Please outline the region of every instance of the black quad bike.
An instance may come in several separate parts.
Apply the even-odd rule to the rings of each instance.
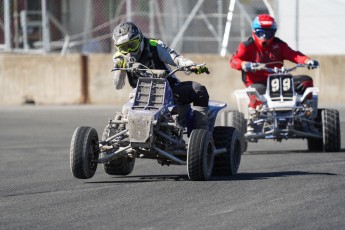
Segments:
[[[195,181],[209,180],[211,175],[228,176],[235,175],[239,168],[242,152],[239,132],[234,127],[214,127],[217,115],[220,110],[226,107],[226,103],[210,101],[209,106],[209,129],[193,129],[193,112],[190,106],[186,108],[187,121],[182,124],[176,109],[178,105],[174,103],[172,91],[166,78],[178,71],[190,71],[190,66],[178,68],[172,71],[150,69],[138,63],[132,63],[130,68],[113,69],[129,71],[139,77],[134,97],[123,106],[122,112],[116,112],[114,118],[108,122],[100,139],[95,128],[84,126],[78,127],[72,137],[70,149],[70,168],[75,178],[86,179],[93,177],[99,164],[103,164],[105,172],[110,175],[127,175],[131,173],[134,167],[136,158],[153,159],[162,165],[186,165],[189,179]]]

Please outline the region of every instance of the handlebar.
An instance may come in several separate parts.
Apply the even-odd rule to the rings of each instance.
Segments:
[[[198,67],[206,65],[205,63],[201,64],[194,64],[185,66],[181,66],[172,70],[168,71],[170,70],[151,69],[144,65],[140,63],[134,62],[130,63],[129,64],[130,67],[124,68],[116,68],[116,67],[111,70],[111,72],[119,70],[127,71],[135,73],[144,73],[154,75],[158,75],[161,77],[167,78],[167,77],[171,76],[175,73],[179,71],[183,71],[187,73],[190,73],[191,71],[191,67]]]
[[[267,67],[267,65],[277,64],[277,62],[273,62],[269,63],[253,63],[252,66],[252,71],[264,70],[270,73],[288,73],[298,68],[303,68],[308,66],[304,64],[297,64],[294,66],[290,68],[287,68],[283,66],[280,68],[276,67],[272,68]],[[282,64],[280,61],[279,64]]]
[[[190,72],[191,72],[191,67],[199,67],[207,65],[204,63],[200,64],[195,64],[184,66],[183,66],[176,68],[169,73],[169,77],[170,76],[179,71]],[[208,74],[209,74],[209,72],[205,72]]]

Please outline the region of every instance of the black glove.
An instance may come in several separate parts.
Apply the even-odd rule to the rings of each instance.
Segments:
[[[314,69],[319,67],[319,62],[316,60],[308,59],[306,62],[307,68],[310,69]]]

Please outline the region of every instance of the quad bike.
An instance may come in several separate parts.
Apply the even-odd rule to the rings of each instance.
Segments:
[[[290,72],[300,67],[306,67],[306,65],[298,64],[291,68],[268,68],[267,65],[272,63],[263,64],[261,63],[253,63],[253,70],[264,70],[270,73],[267,80],[266,94],[260,95],[256,89],[249,87],[245,89],[235,91],[238,110],[228,112],[228,125],[235,127],[241,132],[241,140],[245,153],[248,142],[258,142],[259,139],[272,139],[280,142],[284,139],[307,139],[308,147],[308,151],[317,151],[332,152],[339,151],[341,147],[339,112],[334,109],[322,109],[318,108],[318,87],[312,87],[306,88],[303,94],[298,94],[295,90],[294,79]],[[261,101],[262,105],[254,109],[248,107],[249,101],[253,94],[256,100]],[[249,131],[248,126],[253,130]]]
[[[153,159],[163,166],[172,164],[179,165],[187,165],[188,176],[190,180],[209,180],[211,175],[230,176],[236,174],[240,165],[242,150],[238,131],[232,127],[214,127],[217,115],[220,110],[226,107],[226,103],[214,101],[209,101],[209,129],[193,129],[193,113],[192,108],[189,104],[185,110],[187,119],[183,122],[179,119],[178,105],[174,103],[173,94],[167,79],[178,71],[190,71],[190,66],[180,67],[171,71],[150,69],[138,63],[130,63],[129,68],[116,68],[112,70],[125,70],[139,77],[134,96],[123,106],[122,111],[115,113],[114,119],[110,120],[104,130],[100,141],[95,128],[83,126],[77,128],[72,137],[70,149],[70,167],[75,178],[86,179],[93,177],[99,164],[103,164],[105,172],[110,175],[127,175],[132,172],[137,158]]]

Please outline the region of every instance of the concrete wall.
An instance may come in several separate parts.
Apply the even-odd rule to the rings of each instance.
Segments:
[[[128,96],[131,91],[127,81],[124,90],[115,90],[113,87],[111,70],[113,66],[112,59],[112,55],[91,55],[86,59],[78,55],[70,55],[66,56],[54,55],[43,56],[31,55],[10,55],[0,54],[0,104],[21,104],[32,101],[37,104],[77,104],[86,102],[92,104],[111,104],[120,105],[128,100]],[[231,106],[235,106],[235,99],[233,95],[234,90],[243,88],[240,71],[233,70],[229,66],[229,57],[224,58],[212,55],[184,55],[197,63],[206,63],[210,70],[211,75],[197,75],[193,74],[186,76],[182,73],[178,74],[179,78],[184,81],[190,80],[197,81],[205,85],[209,92],[211,99],[227,102]],[[321,62],[321,69],[309,71],[307,70],[301,70],[294,72],[297,74],[307,74],[313,77],[315,85],[320,88],[320,103],[327,104],[342,104],[345,100],[345,94],[342,87],[345,83],[344,73],[345,71],[345,56],[313,56]],[[83,62],[86,68],[83,70]]]
[[[78,55],[61,56],[55,55],[40,56],[36,55],[0,55],[0,104],[8,104],[12,105],[25,103],[50,104],[77,104],[83,102],[82,93],[82,86],[81,57]]]
[[[89,94],[88,101],[92,104],[112,104],[121,105],[128,101],[129,95],[132,89],[129,85],[127,79],[125,87],[121,90],[115,90],[112,79],[113,75],[111,71],[113,67],[112,55],[90,55],[88,61],[88,67],[89,79],[88,90]]]

